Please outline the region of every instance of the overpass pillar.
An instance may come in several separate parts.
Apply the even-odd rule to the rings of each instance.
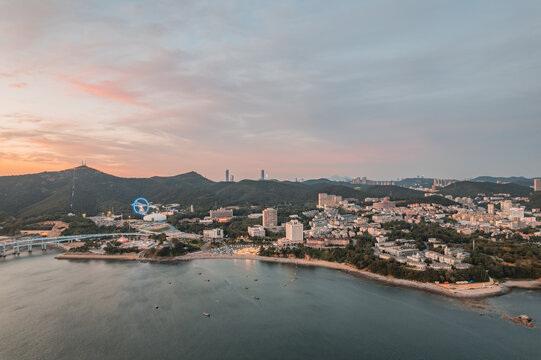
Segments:
[[[32,246],[30,243],[28,246],[28,252],[31,253],[32,251]]]

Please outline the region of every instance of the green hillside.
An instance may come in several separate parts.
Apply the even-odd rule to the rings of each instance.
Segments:
[[[540,209],[541,209],[541,191],[535,191],[537,192],[532,192],[529,203],[527,203],[529,209],[535,208]]]
[[[451,195],[455,197],[474,197],[480,194],[490,195],[502,193],[511,195],[512,196],[528,196],[533,189],[513,183],[501,184],[490,182],[483,182],[461,181],[452,184],[440,190],[439,193],[443,195]]]
[[[481,182],[491,182],[498,183],[496,182],[505,183],[513,183],[524,186],[529,187],[533,186],[534,178],[518,177],[499,177],[485,176],[482,176],[472,179],[472,181]]]
[[[0,219],[10,216],[23,217],[72,213],[93,215],[113,209],[116,211],[130,211],[130,204],[138,197],[142,196],[154,203],[179,203],[183,208],[192,205],[200,209],[208,209],[216,206],[249,205],[269,206],[283,204],[301,205],[317,203],[317,193],[324,192],[362,200],[367,197],[376,197],[391,196],[395,201],[422,197],[424,193],[395,186],[358,186],[354,188],[339,182],[316,181],[304,183],[272,181],[259,181],[245,180],[238,182],[214,182],[194,172],[170,177],[130,178],[116,177],[88,167],[83,166],[68,170],[27,175],[0,177]]]

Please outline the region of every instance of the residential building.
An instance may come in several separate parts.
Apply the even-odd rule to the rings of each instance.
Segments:
[[[220,209],[210,211],[210,218],[213,219],[217,219],[232,218],[233,216],[233,211],[232,209],[218,208]]]
[[[343,247],[347,246],[350,242],[350,240],[349,239],[339,238],[309,238],[311,239],[306,239],[306,246],[311,247],[320,247],[318,248],[327,247]]]
[[[318,207],[322,208],[325,207],[337,207],[340,203],[342,201],[342,197],[340,196],[335,195],[331,195],[324,193],[319,193],[318,196]]]
[[[372,204],[373,209],[387,209],[396,207],[396,203],[392,201],[390,201],[390,198],[386,197],[380,202],[376,202]]]
[[[292,220],[286,224],[286,237],[278,240],[278,244],[282,246],[286,245],[303,244],[303,225],[297,220]]]
[[[276,227],[278,222],[277,217],[277,210],[272,208],[268,208],[263,211],[263,218],[262,223],[263,227]]]
[[[290,222],[286,223],[286,239],[289,241],[293,241],[301,243],[303,242],[303,225],[297,220],[291,220]]]
[[[217,228],[213,229],[207,230],[203,230],[203,238],[206,239],[220,239],[224,237],[223,229]]]
[[[257,225],[249,227],[248,228],[248,233],[250,237],[265,237],[266,233],[265,228],[261,225]]]
[[[509,219],[512,220],[520,220],[524,218],[524,208],[514,207],[513,207],[509,209]]]
[[[511,200],[505,200],[500,203],[501,205],[501,212],[506,216],[510,215],[509,214],[509,212],[512,206],[513,205]]]
[[[534,191],[541,191],[541,179],[535,179],[534,182]]]

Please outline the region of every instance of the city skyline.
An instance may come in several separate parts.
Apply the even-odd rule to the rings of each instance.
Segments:
[[[93,2],[82,5],[65,2],[4,2],[0,4],[0,47],[4,50],[0,62],[0,176],[69,169],[85,158],[90,166],[118,176],[139,177],[185,173],[192,170],[214,180],[223,180],[226,167],[236,179],[258,178],[258,169],[265,169],[271,178],[286,179],[340,176],[392,179],[418,176],[459,179],[480,176],[540,176],[533,160],[541,155],[539,146],[541,78],[541,30],[535,21],[541,14],[541,4],[526,1],[515,5],[502,1],[463,4],[423,1],[407,4],[398,1],[345,3],[329,8],[328,2],[276,2],[264,5],[248,2],[182,3],[166,2]]]

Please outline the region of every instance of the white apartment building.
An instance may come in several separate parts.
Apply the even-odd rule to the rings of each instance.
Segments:
[[[284,246],[282,245],[286,245],[303,244],[303,225],[297,220],[293,220],[285,224],[286,232],[286,237],[278,240],[278,244]]]

